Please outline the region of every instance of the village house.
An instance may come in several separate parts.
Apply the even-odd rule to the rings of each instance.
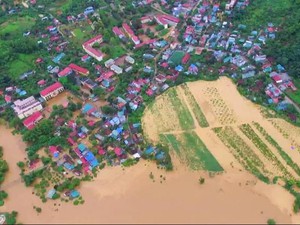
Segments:
[[[123,22],[122,27],[126,33],[131,39],[134,43],[136,45],[140,44],[140,40],[139,39],[134,33],[130,26],[126,23],[124,23]]]
[[[64,91],[64,87],[63,86],[60,82],[57,82],[55,83],[41,91],[40,94],[42,98],[46,101],[52,98],[57,96],[59,94]]]
[[[123,69],[116,65],[113,65],[109,68],[117,74],[121,74],[123,71]]]
[[[25,118],[29,116],[38,111],[41,111],[43,108],[40,102],[36,100],[33,96],[32,96],[22,100],[16,100],[13,104],[13,108],[18,117],[21,119]]]
[[[67,66],[77,73],[82,74],[80,75],[85,75],[85,76],[89,75],[89,70],[88,70],[73,63],[72,63]]]
[[[117,27],[116,26],[112,28],[113,33],[121,39],[125,37],[124,33]]]
[[[97,43],[101,44],[103,41],[102,35],[97,35],[97,36],[85,42],[82,46],[83,48],[86,52],[88,54],[94,58],[99,61],[102,61],[104,56],[104,55],[101,51],[96,49],[92,47],[95,43]]]
[[[163,25],[165,29],[166,27],[167,29],[168,25],[175,26],[180,22],[180,19],[176,17],[170,15],[162,14],[158,14],[154,16],[154,18],[158,24]]]
[[[105,62],[104,64],[106,68],[110,68],[113,64],[114,65],[115,62],[114,59],[110,59],[106,61]]]
[[[64,77],[69,75],[73,72],[71,68],[69,67],[67,67],[65,68],[58,73],[58,77]]]
[[[125,61],[131,64],[134,64],[135,60],[131,57],[128,55],[125,57]]]

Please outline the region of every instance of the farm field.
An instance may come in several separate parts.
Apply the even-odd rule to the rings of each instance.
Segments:
[[[171,56],[169,59],[169,61],[175,64],[176,65],[180,64],[182,59],[185,54],[183,51],[175,51]]]
[[[22,17],[14,18],[10,21],[5,22],[0,25],[0,34],[3,34],[8,33],[11,35],[13,35],[15,33],[23,32],[25,31],[33,25],[34,25],[35,21],[32,17],[26,16],[27,17]]]
[[[144,134],[148,140],[168,146],[173,154],[173,157],[177,156],[182,164],[193,170],[201,170],[213,172],[238,170],[242,172],[252,174],[255,178],[268,184],[278,180],[278,178],[286,180],[298,180],[300,176],[300,130],[282,119],[274,118],[265,118],[260,112],[261,108],[242,97],[230,79],[224,77],[214,82],[200,81],[187,83],[170,89],[162,95],[156,98],[155,102],[146,108],[142,121]]]

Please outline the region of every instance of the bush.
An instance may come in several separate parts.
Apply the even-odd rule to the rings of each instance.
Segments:
[[[276,223],[277,222],[273,219],[268,219],[267,222],[267,224],[271,225],[275,225]]]
[[[38,213],[41,213],[42,211],[43,210],[39,207],[37,207],[35,208]]]
[[[17,163],[17,166],[21,169],[23,169],[25,167],[25,163],[21,161]]]
[[[200,184],[204,184],[205,180],[205,178],[201,177],[200,176],[199,182]]]

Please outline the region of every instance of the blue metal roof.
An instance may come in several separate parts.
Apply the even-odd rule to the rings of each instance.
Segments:
[[[88,151],[84,156],[85,159],[90,162],[91,160],[92,162],[95,158],[95,157],[92,152]]]
[[[84,144],[80,143],[78,146],[78,148],[80,151],[81,152],[82,152],[87,148]]]

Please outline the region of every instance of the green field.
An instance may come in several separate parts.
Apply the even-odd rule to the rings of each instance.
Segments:
[[[27,30],[35,24],[35,20],[32,18],[28,16],[24,17],[21,17],[15,18],[6,22],[1,24],[0,27],[0,34],[3,34],[8,33],[11,35],[15,33],[16,34],[22,33],[23,32]]]
[[[161,37],[164,37],[167,33],[168,35],[169,29],[164,29],[162,30],[157,34]]]
[[[176,65],[181,64],[181,61],[185,54],[183,51],[175,51],[171,56],[168,61]]]
[[[199,105],[196,101],[193,95],[190,91],[186,84],[183,84],[181,87],[183,88],[186,98],[187,96],[188,103],[191,107],[194,114],[200,127],[206,128],[204,127],[209,127],[209,124],[206,118]]]
[[[185,161],[191,169],[196,170],[204,170],[214,172],[219,172],[224,170],[221,166],[195,132],[186,132],[181,134],[177,138],[175,135],[171,134],[160,135],[162,142],[171,146],[182,161]]]
[[[37,58],[33,55],[29,55],[19,54],[17,59],[9,63],[9,68],[8,72],[10,76],[14,78],[18,78],[21,74],[29,70],[30,70],[34,69],[35,63],[34,65],[34,60]]]
[[[74,33],[76,37],[75,38],[77,39],[84,40],[86,36],[86,35],[81,29],[77,28],[73,30]]]
[[[171,103],[174,108],[174,111],[177,113],[181,128],[184,130],[187,130],[192,129],[196,126],[194,126],[194,121],[190,112],[186,104],[182,101],[178,97],[176,89],[172,88],[167,91],[168,100],[169,99]]]

